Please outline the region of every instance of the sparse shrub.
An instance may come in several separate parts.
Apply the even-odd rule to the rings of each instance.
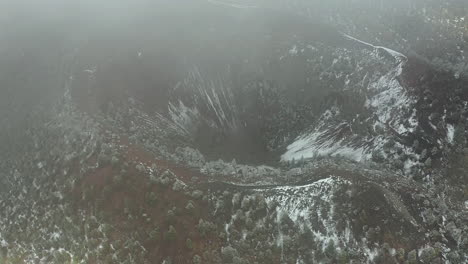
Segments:
[[[165,170],[162,174],[161,177],[170,179],[174,179],[176,177],[173,172],[169,170]]]
[[[165,187],[169,186],[170,182],[171,184],[171,179],[167,177],[161,177],[159,182],[161,186]]]
[[[242,199],[241,205],[241,209],[245,211],[249,209],[252,203],[252,201],[251,197],[247,196],[243,196],[245,197]]]
[[[151,185],[155,185],[159,183],[159,180],[155,175],[151,174],[150,173],[149,180]]]
[[[112,180],[113,184],[118,185],[122,184],[123,180],[123,178],[121,174],[117,174],[113,176]]]
[[[158,173],[159,171],[159,170],[158,166],[154,163],[151,164],[151,169],[154,173]]]
[[[193,248],[193,243],[191,239],[189,238],[187,238],[186,241],[186,245],[187,249],[192,250]]]
[[[185,187],[183,183],[181,181],[177,180],[176,180],[173,185],[172,190],[175,191],[182,191]]]
[[[156,193],[152,192],[150,192],[146,194],[146,199],[147,203],[151,206],[155,206],[156,205],[158,201],[158,197],[157,197]]]
[[[241,194],[239,193],[237,193],[233,195],[232,201],[232,205],[234,209],[238,208],[240,206],[241,200]]]
[[[170,223],[171,223],[175,222],[176,218],[175,215],[176,217],[174,210],[168,210],[166,216],[166,220]]]
[[[454,251],[450,252],[447,256],[448,260],[452,262],[450,263],[460,263],[460,254],[458,252]]]
[[[383,250],[382,249],[378,249],[377,252],[372,260],[373,262],[378,263],[384,263],[385,259],[385,254]]]
[[[223,247],[221,250],[222,259],[224,263],[233,263],[235,257],[238,257],[238,253],[237,250],[230,246],[226,246],[228,247]]]
[[[128,215],[130,214],[130,201],[126,196],[124,199],[124,213]]]
[[[239,209],[236,212],[236,213],[234,217],[234,221],[235,225],[239,226],[243,226],[245,222],[245,215],[243,211]]]
[[[88,242],[89,248],[94,249],[99,245],[99,241],[97,239],[93,238],[89,239]]]
[[[206,236],[211,233],[215,231],[216,231],[216,226],[212,223],[208,221],[205,221],[202,219],[199,220],[198,229],[199,233],[203,236]]]
[[[255,224],[251,217],[246,217],[246,219],[245,224],[247,228],[251,230],[252,229],[255,227]]]
[[[417,262],[417,254],[416,250],[413,250],[409,252],[407,258],[409,264],[416,264]]]
[[[224,211],[225,205],[223,200],[222,199],[218,199],[215,206],[215,212],[220,213],[222,213]]]
[[[378,149],[372,152],[372,160],[375,162],[379,163],[385,161],[385,159],[383,151],[379,149]]]
[[[222,231],[221,231],[218,236],[221,240],[225,240],[226,238],[226,233]]]
[[[108,155],[102,152],[98,155],[98,161],[100,166],[104,166],[110,163],[111,159],[112,158]]]
[[[336,258],[337,253],[336,251],[335,244],[333,240],[330,240],[327,245],[327,246],[324,251],[325,255],[329,258],[332,259]]]
[[[245,263],[243,259],[238,256],[235,256],[233,259],[232,263],[235,264],[243,264]]]
[[[430,263],[430,261],[434,259],[437,255],[435,249],[432,247],[428,247],[426,248],[425,248],[421,251],[420,258],[423,263]]]
[[[97,238],[101,237],[101,233],[98,229],[94,229],[89,232],[89,237],[93,238]]]
[[[109,233],[111,229],[111,226],[108,224],[102,224],[101,227],[102,232],[105,234]]]
[[[185,208],[188,212],[192,213],[194,211],[195,207],[193,201],[189,200]]]
[[[428,157],[424,163],[425,166],[427,167],[431,167],[432,165],[432,160],[429,156],[429,159]]]
[[[315,244],[314,237],[313,233],[312,233],[311,229],[306,226],[305,225],[299,237],[300,241],[299,244],[302,245],[307,245],[307,247],[311,247]]]
[[[157,226],[153,228],[149,233],[149,238],[152,240],[154,240],[158,238],[160,234],[159,226],[158,228]]]
[[[454,130],[453,143],[454,147],[455,145],[455,150],[457,153],[461,153],[462,152],[465,145],[466,145],[465,128],[465,124],[463,123],[459,123],[461,124],[456,125]]]
[[[261,210],[266,209],[267,205],[266,200],[264,196],[260,194],[257,194],[255,197],[255,207],[257,210]]]
[[[171,241],[169,242],[175,241],[177,237],[177,233],[175,228],[173,228],[175,227],[171,225],[170,224],[169,229],[165,235],[166,242],[167,241]]]
[[[172,264],[172,258],[170,257],[168,257],[165,259],[164,260],[162,263],[163,264]]]
[[[396,254],[396,258],[397,256],[398,261],[403,262],[405,257],[405,250],[404,248],[401,248],[397,249]]]
[[[68,253],[64,252],[57,251],[55,252],[54,253],[54,258],[57,263],[66,263],[70,261],[70,255]],[[1,257],[0,259],[1,261]]]
[[[280,217],[279,221],[281,221],[277,224],[280,224],[280,227],[283,232],[287,232],[290,230],[294,227],[294,223],[290,218],[288,214],[283,212],[280,212]]]
[[[194,255],[193,260],[192,258],[192,263],[195,264],[201,264],[202,262],[201,257],[198,255]]]
[[[137,164],[135,167],[136,170],[141,173],[145,173],[146,171],[146,169],[144,165],[142,164]]]
[[[111,164],[114,168],[115,167],[119,164],[119,158],[116,156],[112,156],[111,160]]]
[[[199,190],[194,190],[196,191],[193,191],[191,196],[195,199],[201,199],[203,196],[203,192]]]

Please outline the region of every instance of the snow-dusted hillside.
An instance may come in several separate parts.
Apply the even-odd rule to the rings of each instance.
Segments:
[[[154,2],[100,5],[97,0],[88,11],[85,4],[68,16],[43,15],[28,22],[28,9],[0,20],[8,25],[0,30],[0,178],[0,263],[242,263],[466,263],[468,259],[468,146],[468,89],[466,20],[461,10],[468,10],[464,1],[352,1],[312,1],[292,0],[262,1],[232,0],[187,1],[184,5],[166,0]]]

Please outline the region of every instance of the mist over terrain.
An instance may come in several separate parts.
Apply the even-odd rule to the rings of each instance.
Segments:
[[[468,129],[468,2],[464,0],[307,0],[244,0],[68,1],[48,0],[44,1],[2,1],[0,5],[0,263],[373,263],[468,263]]]

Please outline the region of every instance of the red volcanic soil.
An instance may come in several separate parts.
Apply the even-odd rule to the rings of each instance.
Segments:
[[[120,239],[125,239],[125,234],[132,234],[136,232],[140,241],[146,241],[142,244],[147,251],[144,255],[144,259],[148,260],[152,263],[161,263],[166,257],[170,256],[174,263],[191,263],[192,259],[195,254],[202,256],[204,252],[220,248],[222,243],[216,234],[202,236],[197,228],[200,219],[213,222],[208,206],[206,201],[194,199],[183,191],[174,191],[171,184],[165,186],[158,184],[151,183],[148,173],[138,171],[135,166],[142,163],[146,167],[156,164],[159,171],[162,172],[168,169],[174,173],[178,179],[184,182],[189,182],[195,174],[200,179],[206,180],[207,177],[184,168],[178,167],[169,162],[155,159],[150,153],[135,145],[129,143],[125,137],[116,141],[121,152],[119,165],[106,164],[87,173],[75,187],[72,193],[74,203],[76,208],[86,211],[89,217],[96,212],[102,213],[107,221],[116,228],[110,234],[111,243]],[[165,236],[171,225],[176,229],[177,234],[175,239],[169,241]],[[152,192],[157,195],[156,202],[148,203],[147,194]],[[160,232],[155,239],[149,239],[149,233],[157,227]],[[190,211],[185,208],[190,199],[196,208]],[[112,178],[118,174],[122,175],[121,183],[115,183]],[[193,248],[188,250],[186,242],[188,238],[192,239]],[[166,215],[169,210],[173,210],[176,216],[171,219]],[[124,173],[122,171],[124,161],[129,164]],[[94,157],[87,161],[91,164],[96,162],[96,158]],[[133,217],[129,218],[125,211],[128,210]],[[82,196],[85,191],[88,197],[83,200]]]

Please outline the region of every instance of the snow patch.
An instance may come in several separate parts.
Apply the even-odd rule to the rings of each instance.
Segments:
[[[330,131],[319,131],[317,128],[313,133],[304,135],[300,137],[294,142],[287,147],[287,151],[281,156],[281,161],[289,161],[313,158],[319,156],[342,156],[359,162],[367,160],[371,158],[371,154],[367,152],[364,147],[358,147],[354,148],[344,144],[343,139],[337,141],[332,138],[324,141],[319,139],[326,137],[326,135]]]
[[[367,42],[360,40],[344,33],[342,33],[343,36],[351,40],[355,41],[372,48],[376,50],[383,50],[393,57],[398,61],[400,61],[403,59],[401,58],[407,59],[407,57],[401,53],[391,49],[381,46],[376,46]]]
[[[280,221],[280,215],[286,213],[293,222],[306,224],[314,234],[315,241],[322,246],[323,251],[331,240],[338,249],[342,246],[350,242],[349,227],[342,231],[337,230],[335,216],[334,196],[338,186],[352,184],[348,181],[332,176],[306,185],[298,186],[284,186],[278,187],[265,191],[265,196],[268,203],[278,203],[277,212],[278,217],[277,221]],[[324,230],[314,224],[312,219],[318,217],[317,221],[323,224]],[[282,234],[280,234],[278,242],[282,242]]]
[[[177,106],[171,103],[169,103],[169,113],[172,119],[180,128],[185,130],[186,131],[191,129],[188,129],[194,126],[194,120],[199,117],[199,113],[197,109],[195,108],[190,108],[184,105],[184,104],[180,99]]]
[[[3,248],[5,248],[9,246],[9,245],[3,238],[0,242],[0,246]]]
[[[400,75],[398,68],[391,71],[384,75],[376,82],[370,84],[368,89],[378,92],[373,97],[367,100],[366,106],[374,108],[379,121],[385,124],[393,119],[398,113],[412,102],[412,101],[407,95],[406,91],[400,84],[397,78]]]
[[[298,50],[296,45],[295,45],[287,52],[291,55],[296,55],[298,54]]]
[[[454,126],[450,124],[448,124],[447,127],[447,139],[449,143],[453,143],[454,138],[454,134],[455,130]]]
[[[379,249],[377,248],[372,249],[365,247],[364,248],[364,253],[367,257],[368,260],[367,263],[373,263],[373,261],[379,254]]]

